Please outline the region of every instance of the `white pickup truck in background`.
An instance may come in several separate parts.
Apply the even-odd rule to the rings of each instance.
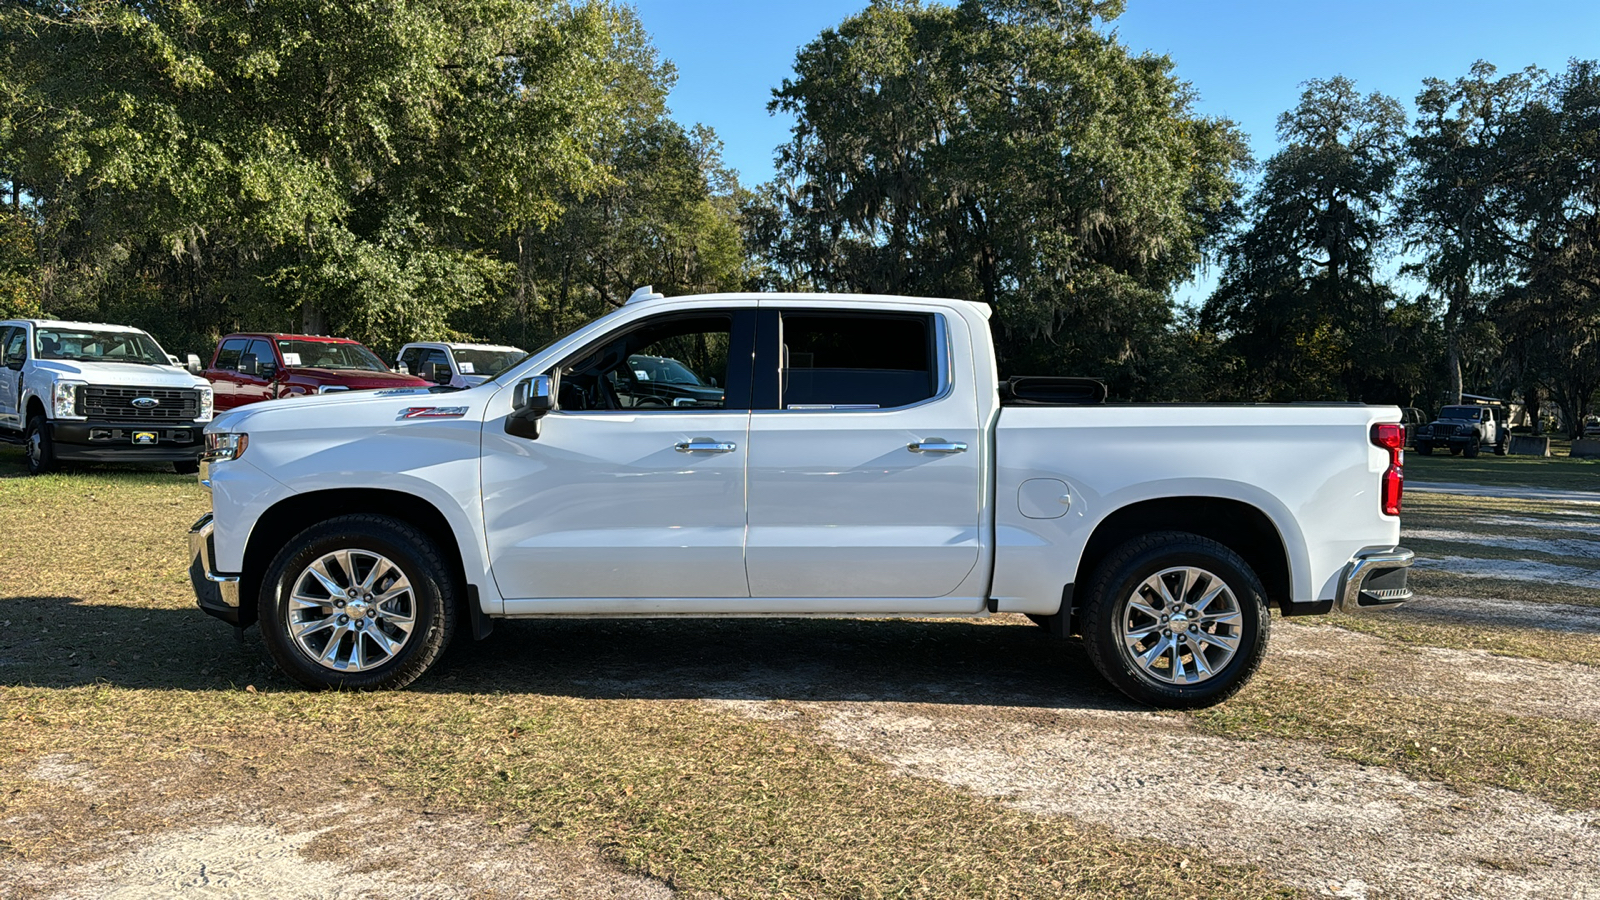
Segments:
[[[186,371],[148,333],[122,325],[28,319],[0,321],[0,431],[0,440],[23,443],[28,471],[36,475],[51,472],[60,461],[129,463],[169,462],[179,474],[195,473],[202,448],[203,428],[212,419],[214,398],[211,384],[197,375],[199,360],[192,355]]]
[[[1138,701],[1175,708],[1213,704],[1233,694],[1260,665],[1274,606],[1285,616],[1392,606],[1405,600],[1410,552],[1398,546],[1403,432],[1398,408],[1351,405],[1226,406],[1104,405],[1099,385],[1075,379],[998,379],[985,306],[962,301],[849,295],[736,294],[638,300],[550,345],[483,385],[442,395],[364,393],[249,406],[221,415],[208,429],[203,477],[214,508],[191,529],[192,576],[201,608],[241,628],[259,620],[268,649],[286,673],[309,687],[398,688],[424,674],[459,627],[484,637],[496,618],[660,616],[968,616],[1023,612],[1057,635],[1081,634],[1095,665],[1117,687]],[[630,358],[670,358],[721,389],[681,406],[632,406]]]

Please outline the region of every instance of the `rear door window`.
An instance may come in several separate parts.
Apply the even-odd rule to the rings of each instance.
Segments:
[[[888,409],[908,406],[933,398],[938,392],[933,318],[928,315],[831,314],[818,312],[784,312],[781,322],[780,409]]]

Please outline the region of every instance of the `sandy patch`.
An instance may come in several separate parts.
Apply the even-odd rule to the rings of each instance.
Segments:
[[[1518,581],[1557,582],[1577,587],[1600,589],[1600,570],[1536,562],[1529,560],[1490,560],[1455,556],[1429,557],[1418,556],[1414,564],[1418,568],[1435,569],[1457,576],[1472,578],[1492,578]]]
[[[1585,558],[1600,558],[1600,541],[1574,539],[1552,538],[1500,537],[1493,535],[1455,530],[1422,528],[1407,528],[1404,532],[1404,538],[1411,539],[1484,546],[1528,552],[1538,552],[1561,556]]]
[[[1568,632],[1600,634],[1600,607],[1536,603],[1501,599],[1423,596],[1419,595],[1398,609],[1384,614],[1400,616],[1418,615],[1463,624],[1467,623]]]
[[[482,898],[549,898],[667,900],[674,893],[661,883],[621,872],[588,848],[557,845],[531,839],[525,829],[503,829],[467,815],[423,813],[388,803],[381,795],[319,785],[314,804],[298,809],[245,803],[238,797],[193,796],[175,782],[164,793],[188,798],[161,812],[175,826],[149,831],[129,830],[110,824],[77,832],[72,861],[8,859],[0,869],[0,897],[58,900],[164,900],[168,898],[227,898],[233,900],[462,900]],[[96,777],[87,765],[58,756],[48,757],[33,769],[32,776],[53,785],[79,783],[88,787],[82,802],[115,803],[118,788],[113,780]]]

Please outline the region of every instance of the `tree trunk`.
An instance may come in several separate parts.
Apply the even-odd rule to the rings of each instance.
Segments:
[[[1537,387],[1531,387],[1524,390],[1524,411],[1528,418],[1534,436],[1539,436],[1543,434],[1542,423],[1540,415],[1540,393]]]
[[[325,314],[320,305],[315,300],[307,299],[302,302],[302,333],[316,335],[326,334],[328,329]]]

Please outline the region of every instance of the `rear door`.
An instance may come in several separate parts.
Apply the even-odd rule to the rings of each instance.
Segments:
[[[757,364],[758,395],[769,367],[777,370],[767,396],[759,397],[751,417],[747,570],[753,598],[944,598],[963,610],[973,602],[955,594],[979,561],[984,447],[973,386],[952,379],[952,326],[935,307],[926,312],[875,312],[850,309],[768,308],[763,304],[762,352]],[[816,611],[869,611],[863,604],[808,604]],[[947,604],[929,601],[923,609],[941,611]]]

